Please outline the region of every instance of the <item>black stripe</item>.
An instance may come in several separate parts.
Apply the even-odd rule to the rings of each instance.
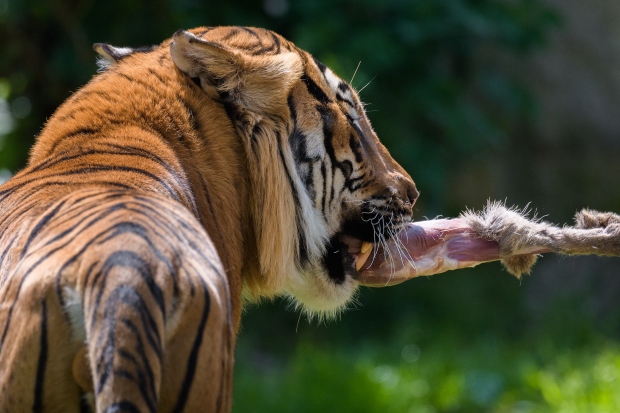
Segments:
[[[237,28],[231,28],[228,34],[224,36],[224,37],[220,39],[220,42],[225,42],[231,38],[235,36],[239,33],[239,29]]]
[[[139,174],[150,178],[164,188],[175,201],[182,203],[176,192],[167,182],[156,175],[144,169],[135,167],[110,165],[104,164],[92,164],[86,167],[77,168],[70,171],[49,175],[49,177],[69,176],[73,175],[90,174],[104,172],[126,172]]]
[[[146,196],[140,195],[136,193],[132,196],[137,201],[143,202],[147,205],[139,204],[139,205],[162,220],[158,222],[169,230],[169,236],[181,245],[186,245],[194,252],[199,255],[201,259],[208,263],[210,268],[218,275],[220,282],[227,284],[228,280],[224,274],[211,262],[211,258],[207,256],[205,250],[208,245],[210,254],[218,255],[217,250],[213,248],[213,244],[208,236],[200,226],[194,227],[189,225],[185,220],[181,219],[175,220],[174,225],[180,225],[180,228],[199,238],[200,242],[198,245],[188,237],[187,234],[180,233],[178,227],[173,227],[169,224],[170,216],[179,216],[178,208],[171,208],[171,204],[159,202],[155,204],[153,198]],[[145,216],[154,222],[156,220],[145,213]],[[167,211],[162,211],[163,206]],[[206,234],[206,238],[202,237]]]
[[[355,108],[353,102],[348,99],[347,99],[339,94],[336,94],[336,98],[337,100],[345,103],[352,107],[354,110]],[[348,119],[352,119],[350,115],[346,113],[345,114]]]
[[[2,253],[0,257],[0,268],[1,268],[5,258],[6,258],[7,252],[11,250],[14,243],[18,237],[16,236],[11,239],[11,240]],[[1,284],[0,286],[1,288]]]
[[[62,136],[55,140],[51,147],[47,152],[48,155],[53,154],[61,144],[65,144],[67,140],[73,139],[77,137],[83,137],[83,135],[89,136],[94,134],[99,131],[92,128],[81,128],[74,131],[68,133]],[[61,119],[59,122],[62,123]]]
[[[140,390],[140,393],[151,409],[151,411],[155,411],[158,397],[157,396],[155,377],[153,370],[146,354],[140,333],[140,330],[130,319],[122,318],[121,321],[132,333],[135,337],[135,352],[141,360],[141,366],[138,362],[137,359],[121,348],[115,351],[118,355],[126,359],[129,358],[136,365],[137,379],[136,384]],[[162,366],[160,361],[160,372]]]
[[[158,79],[160,83],[166,84],[170,82],[169,79],[164,78],[156,71],[151,67],[150,67],[147,69],[149,73]]]
[[[254,31],[253,30],[246,27],[240,26],[238,26],[236,27],[248,33],[252,36],[259,42],[260,42],[260,36]]]
[[[294,129],[289,137],[289,145],[294,158],[298,174],[302,180],[307,193],[312,201],[314,202],[316,194],[315,191],[312,173],[313,167],[313,162],[319,161],[319,158],[310,158],[307,154],[307,148],[306,143],[307,137],[301,132],[297,126],[297,118],[296,109],[294,105],[292,94],[288,97],[288,104]],[[306,166],[307,171],[302,171],[302,166]]]
[[[349,139],[349,145],[357,163],[361,163],[363,160],[363,151],[359,138],[356,138],[355,134],[351,133]]]
[[[275,33],[271,32],[270,33],[270,34],[274,43],[276,47],[276,54],[277,54],[281,53],[281,45],[280,41],[278,37]]]
[[[75,130],[66,134],[62,136],[62,139],[68,139],[73,137],[77,135],[91,135],[99,131],[91,128],[84,127]]]
[[[121,369],[114,369],[112,374],[116,377],[120,377],[130,381],[136,382],[140,382],[143,381],[143,376],[138,371],[138,377],[135,377],[132,373],[127,370]]]
[[[24,257],[31,243],[34,239],[48,222],[55,216],[64,204],[65,204],[66,200],[63,200],[51,211],[47,214],[35,225],[30,234],[20,254],[20,259]]]
[[[162,316],[165,320],[165,311],[163,297],[160,289],[154,282],[149,268],[139,256],[133,256],[135,253],[128,251],[116,251],[107,258],[101,269],[93,279],[93,287],[101,277],[104,285],[110,271],[116,266],[123,266],[135,269],[147,284],[162,313]],[[112,236],[117,236],[124,233],[131,233],[137,235],[151,243],[145,229],[140,225],[130,222],[122,222],[105,231],[106,232],[114,231]],[[104,289],[102,285],[98,290],[94,305],[95,309],[99,307],[103,295]],[[94,312],[91,321],[91,327],[96,323],[96,312]],[[140,262],[141,260],[146,268],[132,265]],[[150,319],[148,323],[156,329],[154,320]],[[73,261],[73,257],[68,261]],[[99,234],[99,236],[103,235],[104,233]],[[129,262],[124,261],[129,259]]]
[[[118,76],[119,76],[127,80],[131,83],[134,84],[138,84],[144,88],[157,95],[161,95],[161,91],[159,90],[154,86],[144,81],[139,77],[132,77],[121,72],[118,72]]]
[[[207,27],[205,30],[196,35],[197,37],[201,37],[203,36],[211,30],[213,29],[211,27]]]
[[[324,147],[331,161],[332,169],[332,177],[335,173],[335,169],[338,168],[342,173],[345,179],[345,186],[351,191],[353,191],[353,184],[358,178],[351,179],[350,177],[355,170],[352,163],[348,160],[338,161],[336,153],[333,144],[333,133],[332,128],[333,122],[333,115],[328,107],[316,106],[323,120]],[[361,146],[352,133],[349,138],[349,144],[357,162],[359,163],[363,161],[363,157],[361,151]],[[335,189],[333,183],[330,189],[332,199],[333,201]]]
[[[63,237],[77,227],[82,222],[103,210],[105,206],[124,194],[119,192],[114,192],[105,196],[101,196],[102,192],[96,192],[77,199],[71,199],[71,204],[67,206],[63,212],[62,216],[57,218],[50,226],[50,230],[56,230],[57,235],[49,242],[44,245],[48,245]],[[61,230],[68,223],[74,223],[77,219],[77,225],[73,225],[68,229]],[[59,229],[63,232],[58,233]]]
[[[326,65],[325,65],[316,58],[317,57],[312,56],[313,60],[323,74],[325,74],[325,73],[327,69]]]
[[[153,326],[143,321],[150,315],[148,307],[138,292],[132,286],[121,284],[110,292],[103,314],[103,318],[99,336],[95,344],[99,354],[95,364],[98,377],[97,384],[95,391],[97,395],[101,393],[109,377],[113,374],[114,356],[117,352],[115,344],[116,334],[120,331],[117,326],[117,322],[121,323],[135,335],[136,353],[142,357],[143,363],[142,369],[137,369],[138,371],[143,370],[149,383],[137,383],[139,389],[151,412],[156,412],[157,400],[156,386],[153,372],[140,336],[140,331],[131,320],[124,318],[118,318],[122,304],[134,309],[141,319],[141,324],[149,342],[158,355],[161,363],[161,340],[158,330],[152,331]],[[151,343],[153,333],[158,344]],[[97,312],[97,308],[91,308],[92,312]],[[125,341],[127,336],[123,334]]]
[[[321,209],[323,213],[323,215],[326,215],[326,207],[327,185],[327,174],[326,169],[325,162],[321,162],[321,167],[320,169],[323,181],[322,198],[322,204]]]
[[[29,211],[38,205],[34,202],[32,202],[25,204],[23,202],[24,199],[31,199],[27,197],[21,196],[18,204],[12,206],[10,210],[6,211],[3,211],[4,214],[0,220],[0,228],[4,228],[0,234],[0,237],[3,237],[7,231],[11,228],[11,224],[17,222],[16,217],[20,218]],[[10,235],[14,235],[13,231]]]
[[[174,275],[174,268],[172,262],[156,247],[151,238],[146,227],[140,224],[124,221],[115,224],[105,232],[111,232],[104,238],[98,240],[97,244],[102,244],[122,234],[129,233],[140,237],[151,249],[151,254],[152,254],[165,264],[169,271]],[[150,228],[152,235],[156,236],[170,249],[174,249],[174,246],[166,236],[157,232],[154,228]],[[142,215],[153,225],[161,229],[161,223],[156,220],[152,219],[142,211],[138,209],[133,209],[129,207],[124,208],[131,212],[135,212]],[[103,232],[100,236],[104,236]]]
[[[317,100],[323,105],[326,105],[332,101],[325,92],[305,73],[301,76],[301,80],[302,80],[306,86],[309,93]]]
[[[331,162],[331,173],[332,181],[329,189],[330,197],[330,204],[334,199],[334,180],[336,168],[340,169],[344,176],[346,172],[346,167],[343,167],[337,158],[333,144],[333,131],[334,117],[333,113],[329,108],[322,106],[316,106],[321,116],[323,125],[324,144],[325,150],[329,157]],[[325,190],[327,190],[326,183],[325,184]],[[323,195],[327,196],[327,192]]]
[[[4,201],[9,196],[21,188],[31,183],[38,184],[28,192],[19,194],[20,199],[28,199],[33,195],[41,191],[41,189],[54,186],[73,186],[78,184],[76,182],[56,181],[47,180],[43,181],[43,178],[34,179],[20,183],[9,189],[0,192],[0,202]],[[110,186],[122,189],[141,189],[133,186],[111,181],[92,180],[87,183],[91,185]],[[32,204],[27,208],[30,209],[36,205]]]
[[[41,324],[40,328],[41,332],[39,356],[37,366],[37,370],[35,382],[34,399],[32,410],[34,413],[43,412],[43,397],[45,374],[47,359],[48,348],[47,335],[47,315],[46,302],[44,299],[41,304]]]
[[[198,357],[203,338],[204,333],[210,310],[210,295],[206,283],[202,277],[198,277],[201,282],[204,294],[204,305],[201,318],[190,354],[187,365],[186,373],[182,383],[181,387],[173,413],[181,413],[184,409],[195,374],[198,361]],[[217,381],[217,377],[212,379]]]
[[[105,261],[102,266],[101,271],[107,275],[113,268],[118,266],[130,268],[136,271],[140,276],[146,285],[153,298],[157,304],[165,322],[166,316],[164,298],[162,290],[155,281],[152,273],[147,262],[139,255],[132,251],[124,250],[120,250],[112,253]],[[153,320],[152,327],[156,329],[156,327]],[[149,237],[145,234],[144,234],[145,238]]]
[[[289,185],[294,200],[296,219],[296,223],[299,247],[299,258],[302,265],[308,261],[309,254],[305,234],[303,222],[303,211],[302,213],[298,192],[290,172],[287,166],[281,145],[280,144],[280,137],[277,133],[278,145],[278,149],[281,162],[286,174]]]
[[[131,154],[140,154],[164,167],[175,179],[176,183],[181,187],[185,196],[190,202],[192,211],[196,217],[198,214],[196,203],[192,189],[185,175],[180,176],[171,166],[169,162],[164,160],[152,152],[145,149],[129,145],[120,145],[108,143],[106,145],[116,148],[120,150],[124,150]],[[192,130],[196,130],[196,125],[192,125]],[[187,107],[190,113],[193,118],[193,112]]]
[[[346,181],[346,185],[350,191],[351,192],[357,191],[363,187],[367,186],[367,183],[363,182],[366,176],[363,172],[360,176],[353,178],[349,179],[351,180]]]

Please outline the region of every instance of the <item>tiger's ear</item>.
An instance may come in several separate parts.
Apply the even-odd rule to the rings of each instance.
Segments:
[[[207,41],[189,32],[180,30],[173,35],[173,41],[170,46],[172,60],[178,68],[192,78],[199,77],[202,81],[216,88],[220,95],[248,110],[259,113],[264,113],[275,109],[278,104],[286,104],[286,96],[295,82],[300,79],[303,68],[301,60],[298,54],[290,52],[273,55],[250,55],[231,50],[220,44]]]
[[[126,57],[132,54],[135,50],[131,48],[127,47],[116,47],[108,44],[100,43],[93,44],[93,48],[99,56],[97,63],[100,72],[107,70],[111,65],[116,63]]]
[[[108,44],[100,43],[93,44],[93,48],[101,58],[105,59],[109,64],[113,64],[121,60],[125,57],[135,52],[134,48],[124,47],[116,47]]]
[[[117,63],[128,56],[137,53],[147,53],[155,49],[158,46],[145,46],[136,48],[124,47],[116,47],[109,44],[99,43],[93,44],[93,48],[99,56],[97,63],[99,67],[100,72],[107,70],[112,65]]]

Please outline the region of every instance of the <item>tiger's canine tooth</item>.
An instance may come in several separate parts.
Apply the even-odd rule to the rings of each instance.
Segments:
[[[372,248],[373,244],[368,242],[362,242],[361,249],[362,254],[364,254],[370,250]]]
[[[366,262],[372,251],[373,244],[371,243],[364,242],[361,247],[361,251],[358,256],[355,264],[356,268],[358,272]]]

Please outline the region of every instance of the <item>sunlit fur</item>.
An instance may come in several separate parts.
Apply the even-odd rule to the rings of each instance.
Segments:
[[[32,150],[28,165],[0,189],[0,411],[80,411],[80,400],[87,399],[99,411],[226,411],[230,410],[234,340],[240,321],[243,301],[285,295],[309,316],[333,316],[350,302],[358,286],[355,270],[341,242],[343,234],[370,242],[388,239],[408,222],[417,193],[414,184],[377,139],[354,90],[314,58],[275,33],[256,28],[228,27],[180,31],[157,47],[135,49],[96,44],[102,73],[68,99],[47,122]]]

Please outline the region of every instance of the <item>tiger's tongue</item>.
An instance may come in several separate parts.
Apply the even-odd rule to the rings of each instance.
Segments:
[[[379,287],[397,284],[417,276],[437,274],[450,270],[469,267],[482,263],[499,259],[499,247],[496,243],[475,238],[469,233],[470,229],[464,220],[458,218],[423,221],[409,224],[407,228],[398,235],[398,242],[394,240],[389,241],[386,248],[368,243],[362,244],[362,251],[357,255],[356,266],[358,273],[358,281],[363,285]]]

